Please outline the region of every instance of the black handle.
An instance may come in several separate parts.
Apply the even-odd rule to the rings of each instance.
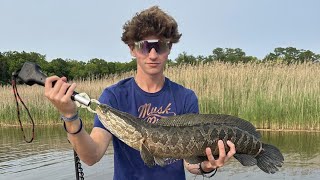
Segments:
[[[25,62],[22,67],[19,73],[18,74],[18,78],[22,80],[25,84],[32,86],[32,85],[37,84],[43,86],[45,85],[45,80],[47,77],[41,70],[40,66],[38,64],[31,62]],[[80,103],[85,105],[88,106],[90,105],[90,100],[88,100],[82,97],[75,91],[74,91],[71,97],[72,100],[80,102]],[[56,82],[53,82],[53,86],[55,83]]]
[[[18,75],[19,78],[26,84],[31,86],[35,84],[37,84],[43,86],[45,85],[45,80],[47,77],[41,70],[40,66],[38,64],[31,62],[25,62],[22,67]]]

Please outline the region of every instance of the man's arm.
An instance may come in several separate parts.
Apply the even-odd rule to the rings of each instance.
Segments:
[[[112,139],[112,135],[107,131],[104,129],[96,127],[95,126],[92,130],[90,135],[83,129],[82,128],[81,132],[75,135],[71,134],[68,133],[68,138],[74,149],[77,153],[80,159],[85,163],[90,166],[93,165],[101,159],[105,153]],[[67,128],[69,132],[76,132],[76,128],[79,128],[80,122],[81,121],[77,120],[77,124],[67,125],[67,121],[66,124],[66,128]],[[70,131],[69,130],[70,127]]]
[[[82,161],[89,165],[92,165],[100,160],[106,151],[109,145],[112,138],[111,134],[105,130],[101,128],[93,128],[90,136],[83,127],[79,133],[73,134],[68,133],[68,138],[77,153]],[[74,117],[77,112],[77,108],[75,102],[71,100],[71,97],[77,84],[73,83],[70,85],[65,77],[60,78],[56,76],[52,76],[45,79],[45,95],[57,109],[61,115],[67,118]],[[81,125],[79,119],[69,121],[65,121],[65,127],[67,131],[73,133],[78,131]]]

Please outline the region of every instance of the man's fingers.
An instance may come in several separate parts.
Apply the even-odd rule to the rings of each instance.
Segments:
[[[65,82],[67,82],[67,78],[65,77],[61,77],[61,80]]]
[[[215,162],[215,168],[222,167],[224,164],[226,156],[224,144],[222,140],[219,140],[218,143],[219,154],[219,158],[216,160],[215,160],[214,164]]]
[[[227,141],[227,145],[228,145],[230,150],[229,151],[226,155],[226,152],[224,142],[221,140],[219,140],[218,143],[219,154],[219,158],[216,160],[213,155],[211,150],[208,146],[206,149],[206,153],[208,160],[203,162],[204,167],[209,168],[217,168],[222,167],[225,163],[227,161],[235,154],[236,150],[235,151],[235,146],[231,141]]]
[[[58,98],[59,97],[60,98],[64,98],[65,97],[68,90],[69,87],[70,89],[70,84],[66,83],[63,83],[60,88],[59,91],[58,95],[59,94]]]
[[[223,166],[225,161],[226,156],[224,144],[222,140],[219,140],[218,142],[219,156],[219,157],[216,161],[214,158],[212,154],[212,152],[210,148],[206,148],[206,152],[209,163],[210,161],[211,167],[215,168]]]
[[[227,153],[227,157],[228,159],[232,157],[236,152],[235,146],[231,141],[227,141],[227,144],[230,148],[229,152]]]
[[[209,161],[203,161],[202,164],[205,169],[210,169],[210,170],[217,167],[216,164],[216,160],[215,160],[211,150],[211,148],[207,147],[206,149],[206,153],[208,160]]]
[[[65,93],[65,91],[63,92],[61,92],[61,88],[62,88],[66,87],[64,85],[65,83],[61,78],[57,81],[56,82],[54,86],[50,97],[53,99],[54,99],[58,100],[62,98],[62,97]]]
[[[221,158],[225,158],[226,154],[224,144],[222,140],[220,140],[218,141],[219,155],[219,160]]]
[[[208,147],[206,149],[206,153],[208,160],[208,161],[213,162],[215,161],[214,157],[213,157],[211,149]]]
[[[54,81],[56,81],[60,78],[57,76],[53,76],[46,78],[45,83],[45,95],[48,96],[50,92],[50,90],[51,90],[53,86],[52,86]]]
[[[73,95],[74,90],[76,87],[76,83],[72,83],[70,87],[69,85],[69,88],[66,93],[67,98],[68,97],[71,97],[72,93]]]
[[[59,101],[64,99],[66,98],[62,98],[67,95],[66,94],[68,89],[71,85],[67,82],[67,78],[66,77],[62,77],[60,78],[57,76],[53,76],[46,78],[45,85],[45,96],[54,101]],[[74,86],[71,92],[71,95],[73,92]],[[69,92],[69,96],[71,96],[70,94]]]

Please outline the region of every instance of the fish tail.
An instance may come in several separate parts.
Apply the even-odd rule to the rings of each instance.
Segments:
[[[266,144],[262,144],[262,149],[260,153],[256,156],[257,162],[257,166],[262,170],[267,173],[271,173],[272,174],[279,170],[278,169],[277,167],[281,167],[283,163],[284,159],[284,158],[279,149],[272,145]]]

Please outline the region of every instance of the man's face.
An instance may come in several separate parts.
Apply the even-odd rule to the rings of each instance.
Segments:
[[[135,57],[136,57],[137,63],[137,73],[142,73],[148,75],[155,76],[153,75],[163,74],[163,70],[169,54],[170,54],[171,44],[169,41],[164,41],[158,40],[160,39],[155,36],[149,36],[138,42],[135,42],[135,44],[131,49],[131,55]]]

